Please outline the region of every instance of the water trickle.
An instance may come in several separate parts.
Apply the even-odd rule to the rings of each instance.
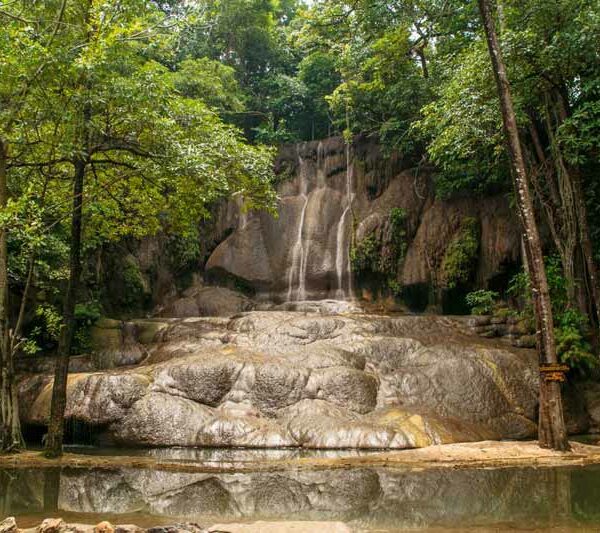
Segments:
[[[336,298],[341,299],[353,299],[352,272],[350,257],[350,238],[351,228],[346,227],[349,220],[351,224],[351,212],[353,197],[353,176],[354,170],[351,155],[351,148],[349,143],[346,144],[346,194],[344,200],[344,208],[339,220],[337,227],[336,248],[336,267],[337,285]],[[347,292],[344,288],[344,278],[347,278]]]
[[[303,242],[303,231],[306,211],[308,204],[308,189],[306,165],[299,152],[298,155],[299,181],[300,196],[303,200],[303,205],[301,211],[298,227],[296,241],[292,250],[292,260],[288,277],[288,286],[287,301],[306,300],[306,280],[307,266],[308,242]],[[294,287],[297,287],[295,293],[294,292]]]

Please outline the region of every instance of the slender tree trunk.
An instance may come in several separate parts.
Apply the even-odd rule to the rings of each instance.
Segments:
[[[52,395],[51,412],[46,443],[46,457],[59,457],[62,453],[62,449],[64,433],[64,415],[66,407],[66,402],[69,361],[75,324],[75,318],[74,314],[81,270],[81,246],[83,191],[84,179],[87,162],[86,158],[79,158],[75,163],[73,187],[73,208],[71,226],[70,271],[68,286],[64,302],[63,317],[63,323],[60,334]]]
[[[18,398],[14,373],[13,354],[10,348],[9,313],[8,255],[7,246],[7,232],[6,228],[0,228],[0,453],[22,449],[24,443],[22,437],[19,417]],[[5,210],[8,199],[7,176],[7,160],[8,156],[6,144],[0,138],[0,209]]]
[[[525,235],[525,239],[536,319],[539,355],[541,364],[557,364],[551,303],[543,258],[541,243],[533,208],[518,129],[512,99],[509,82],[495,28],[495,24],[489,0],[478,0],[490,55],[498,90],[504,127],[513,168],[518,209]],[[569,449],[563,414],[560,383],[555,381],[546,381],[545,377],[540,375],[539,446],[562,450]]]

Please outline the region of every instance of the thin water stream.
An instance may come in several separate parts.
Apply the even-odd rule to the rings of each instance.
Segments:
[[[300,190],[299,194],[303,201],[298,227],[296,240],[292,249],[292,257],[288,279],[288,290],[287,301],[294,301],[306,300],[306,271],[308,248],[308,242],[304,241],[303,234],[306,212],[308,205],[308,185],[305,165],[302,157],[298,153],[299,183]]]

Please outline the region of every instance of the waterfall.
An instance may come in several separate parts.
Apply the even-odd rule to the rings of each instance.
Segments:
[[[304,199],[299,221],[296,241],[292,250],[292,261],[289,272],[288,279],[288,287],[287,300],[306,300],[306,280],[307,266],[308,244],[303,242],[303,232],[306,210],[308,205],[307,180],[305,165],[300,153],[298,153],[299,180],[300,196]],[[295,298],[294,297],[294,282],[297,278],[297,288]]]
[[[351,160],[350,143],[346,143],[346,186],[345,205],[337,226],[336,249],[336,268],[337,284],[336,299],[342,299],[353,298],[352,278],[352,273],[350,257],[350,249],[351,241],[347,236],[352,232],[347,229],[347,220],[352,218],[347,216],[350,214],[353,198],[353,164]],[[347,278],[348,282],[348,289],[346,293],[343,285],[344,279],[344,274]],[[344,261],[346,264],[346,269],[344,269]]]
[[[297,147],[299,195],[303,202],[296,232],[296,239],[292,247],[291,262],[288,273],[288,280],[287,301],[302,301],[307,299],[306,286],[310,241],[305,230],[306,211],[308,206],[308,175],[310,171],[314,171],[313,165],[303,159],[301,152],[302,147]],[[353,181],[354,171],[352,161],[350,144],[346,144],[345,152],[346,156],[346,169],[345,192],[342,201],[342,213],[335,227],[336,235],[335,268],[337,283],[335,295],[336,299],[345,300],[353,298],[352,277],[350,254],[352,223]],[[323,144],[319,143],[317,147],[316,177],[317,188],[326,187],[325,150]]]

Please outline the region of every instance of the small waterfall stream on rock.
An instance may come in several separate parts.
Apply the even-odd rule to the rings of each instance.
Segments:
[[[348,234],[346,227],[348,216],[351,212],[353,196],[352,188],[353,174],[353,163],[351,159],[351,148],[348,142],[345,149],[346,157],[346,187],[345,206],[337,226],[336,270],[338,289],[337,287],[336,298],[343,300],[353,298],[352,283],[352,274],[350,256],[350,239],[346,238]],[[348,281],[348,292],[344,291],[343,283],[344,281],[344,260],[346,263],[346,274]]]
[[[303,242],[303,231],[306,212],[308,204],[308,187],[305,162],[298,152],[298,162],[300,187],[300,196],[304,199],[298,226],[297,238],[292,251],[292,262],[289,271],[287,301],[297,300],[306,300],[306,279],[308,246],[308,242]],[[297,285],[294,284],[296,280]]]

